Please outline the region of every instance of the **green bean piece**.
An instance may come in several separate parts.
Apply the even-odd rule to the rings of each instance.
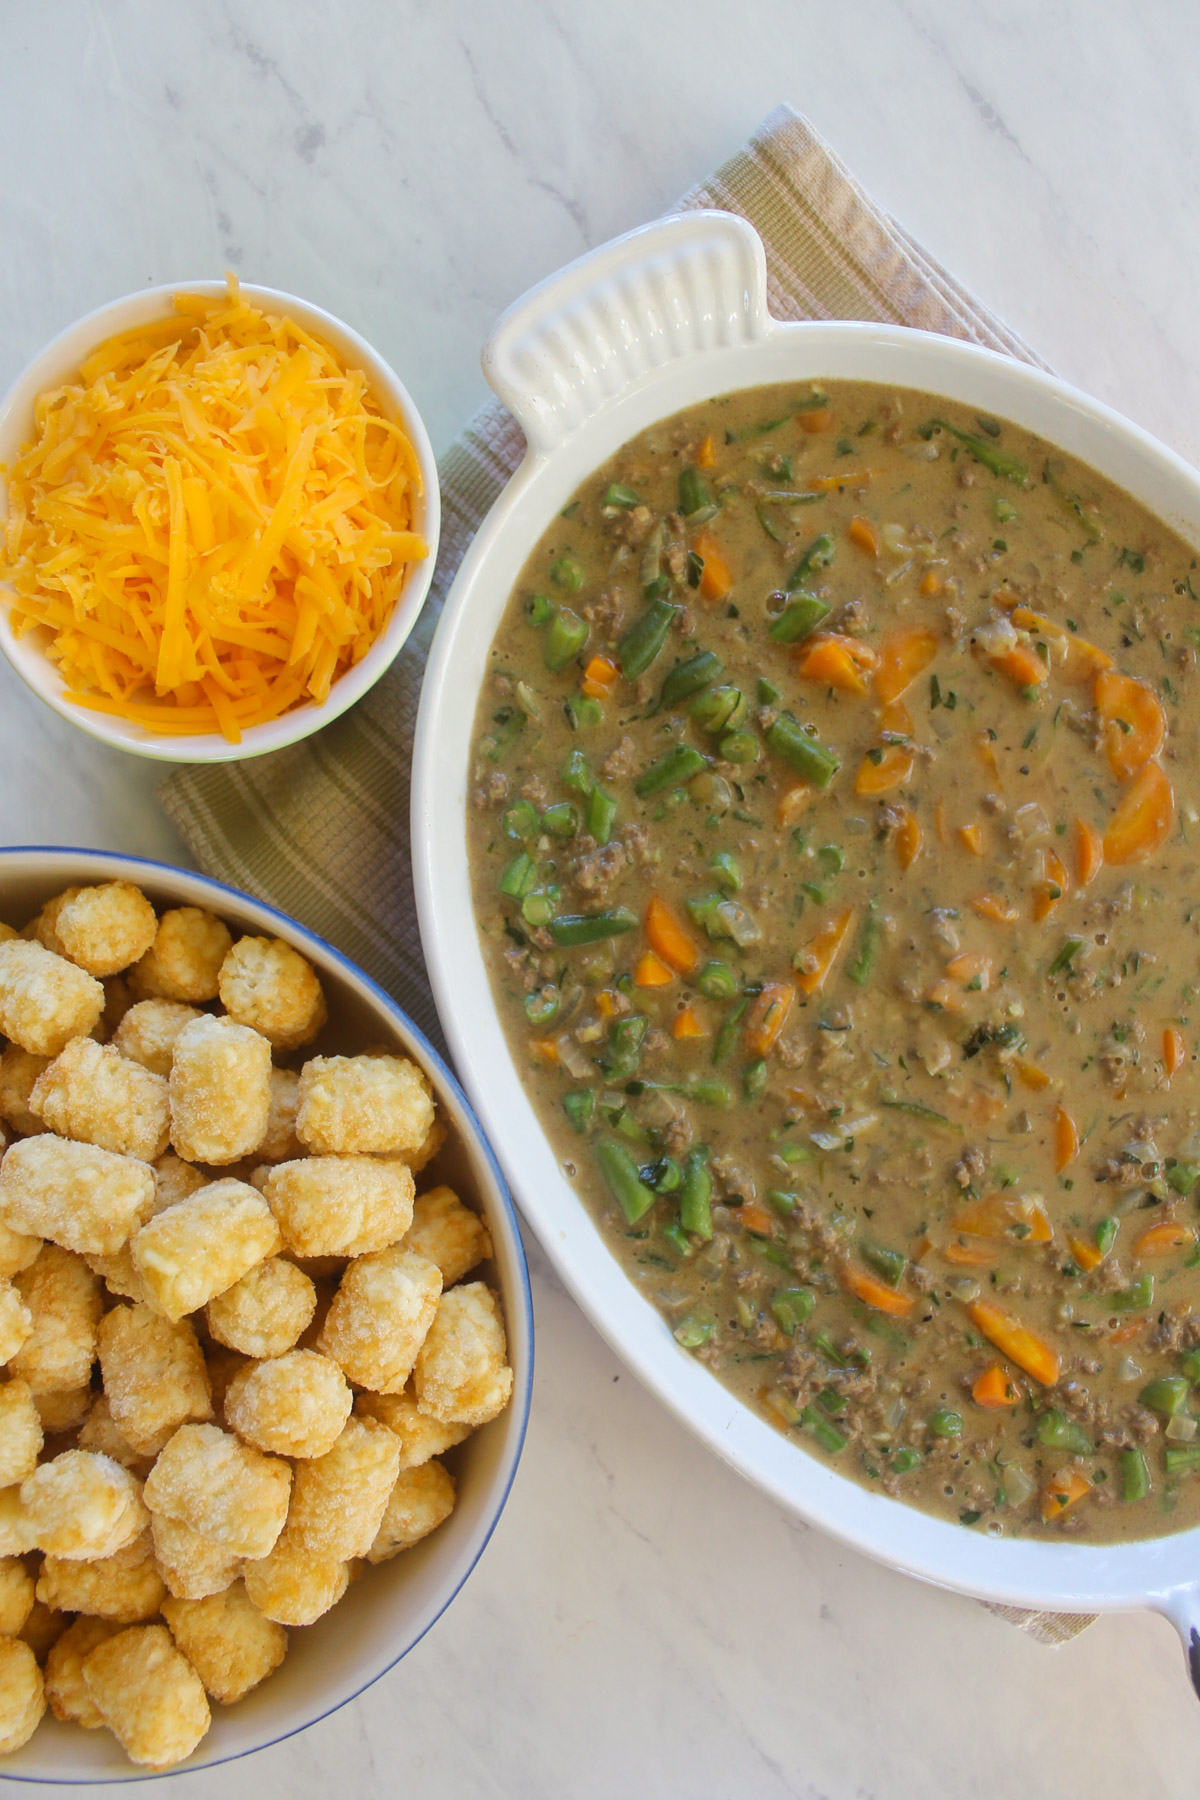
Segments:
[[[1200,1382],[1200,1349],[1193,1349],[1186,1352],[1181,1359],[1181,1366],[1184,1373],[1192,1383]]]
[[[1134,1503],[1146,1498],[1151,1490],[1151,1480],[1146,1457],[1139,1447],[1130,1447],[1122,1450],[1119,1458],[1122,1500],[1126,1503]]]
[[[737,1040],[740,1030],[740,1023],[749,1005],[749,999],[745,998],[737,1002],[729,1011],[719,1027],[715,1036],[711,1053],[711,1066],[718,1067],[727,1059]]]
[[[672,707],[692,697],[719,680],[724,671],[724,665],[713,652],[702,651],[674,665],[664,680],[660,695],[659,706]]]
[[[719,885],[728,892],[733,893],[739,891],[742,885],[742,876],[739,863],[732,853],[722,851],[713,856],[710,862],[710,867]]]
[[[677,1342],[685,1349],[697,1349],[709,1340],[715,1327],[715,1322],[712,1318],[697,1314],[688,1314],[675,1326],[673,1334]]]
[[[881,1106],[937,1125],[959,1136],[963,1135],[963,1126],[946,1115],[920,1103],[882,1097],[879,1102]]]
[[[880,945],[880,929],[875,902],[871,901],[865,915],[855,952],[846,969],[847,977],[858,986],[865,987],[871,983],[878,957]]]
[[[1153,1379],[1139,1392],[1139,1402],[1144,1406],[1168,1418],[1180,1412],[1186,1404],[1192,1386],[1185,1375],[1168,1375]]]
[[[640,496],[631,488],[623,484],[614,482],[609,484],[604,493],[602,504],[606,508],[631,509],[640,504]]]
[[[922,1459],[918,1451],[911,1447],[902,1447],[893,1456],[891,1465],[894,1472],[901,1474],[908,1473],[919,1467]]]
[[[816,1302],[814,1294],[808,1289],[792,1287],[778,1290],[770,1302],[770,1310],[781,1330],[791,1338],[799,1324],[803,1323],[813,1312]]]
[[[587,811],[587,829],[598,845],[609,843],[617,811],[617,800],[598,786],[594,786],[588,798]]]
[[[530,892],[537,880],[537,867],[529,853],[522,850],[513,857],[502,872],[498,885],[500,893],[511,898],[520,899]]]
[[[1174,1159],[1168,1163],[1166,1170],[1166,1181],[1175,1192],[1185,1197],[1192,1191],[1200,1177],[1200,1163],[1181,1159]]]
[[[543,831],[552,837],[566,839],[574,837],[579,830],[579,816],[576,808],[570,802],[559,802],[546,809],[541,816],[540,824]]]
[[[641,1178],[658,1193],[674,1192],[682,1185],[682,1169],[675,1157],[664,1155],[645,1169],[640,1171]]]
[[[833,1343],[827,1331],[818,1334],[814,1340],[815,1345],[828,1359],[840,1367],[846,1367],[846,1359]]]
[[[793,1143],[781,1147],[777,1153],[781,1161],[789,1165],[809,1163],[815,1160],[817,1154],[809,1145]]]
[[[766,535],[775,542],[780,543],[784,542],[788,534],[784,524],[769,511],[765,502],[760,502],[756,507],[756,516]]]
[[[545,926],[554,918],[561,897],[561,888],[555,886],[533,890],[523,898],[521,908],[522,916],[529,925],[536,927]]]
[[[633,1014],[614,1021],[598,1061],[600,1068],[614,1081],[623,1081],[635,1075],[640,1057],[641,1045],[650,1021],[645,1015]]]
[[[526,606],[526,618],[531,626],[538,628],[548,624],[555,614],[556,609],[553,601],[544,595],[534,594]]]
[[[591,1088],[570,1089],[562,1095],[563,1108],[572,1127],[582,1135],[590,1128],[594,1118],[596,1106],[595,1092]]]
[[[1118,1228],[1118,1222],[1115,1218],[1107,1217],[1099,1222],[1095,1230],[1094,1241],[1102,1256],[1107,1255],[1116,1237]]]
[[[561,1005],[561,997],[557,988],[549,983],[524,997],[524,1010],[528,1021],[533,1025],[543,1027],[551,1023],[558,1015]]]
[[[991,472],[1021,487],[1028,483],[1028,468],[1022,461],[989,440],[966,432],[939,418],[934,418],[931,424],[947,431],[963,444],[972,457]]]
[[[1071,969],[1075,955],[1082,946],[1084,940],[1079,937],[1072,937],[1065,940],[1050,964],[1047,972],[1050,977],[1067,972]]]
[[[1038,1419],[1036,1429],[1037,1440],[1045,1446],[1073,1454],[1090,1456],[1095,1454],[1095,1448],[1080,1424],[1070,1419],[1057,1408],[1052,1407],[1045,1410]]]
[[[943,1407],[937,1409],[928,1416],[927,1427],[932,1434],[941,1438],[948,1438],[960,1436],[963,1430],[963,1421],[961,1415],[952,1409]]]
[[[775,705],[781,698],[780,691],[767,677],[759,676],[757,683],[757,700],[760,705]]]
[[[583,695],[573,695],[564,702],[564,711],[571,731],[577,731],[593,727],[601,722],[604,716],[603,704],[593,696]]]
[[[720,756],[732,764],[745,765],[758,761],[761,755],[761,747],[756,736],[746,732],[732,732],[724,735],[720,740],[718,748]]]
[[[538,828],[538,815],[529,801],[521,800],[502,815],[501,824],[506,836],[517,841],[525,841],[537,834]]]
[[[691,716],[703,730],[713,733],[723,732],[737,720],[746,709],[742,690],[732,686],[722,686],[710,689],[699,696],[689,709]]]
[[[691,746],[678,743],[653,763],[640,775],[634,784],[634,792],[641,798],[646,798],[667,788],[685,783],[709,765],[709,759]]]
[[[728,1084],[722,1080],[694,1077],[679,1085],[678,1091],[698,1104],[711,1106],[726,1107],[732,1103],[732,1093]]]
[[[801,592],[794,595],[787,606],[770,625],[768,634],[773,640],[783,643],[795,643],[811,634],[832,611],[827,604],[811,593]]]
[[[585,571],[582,564],[570,554],[564,554],[551,566],[550,575],[555,584],[571,592],[577,592],[582,588],[585,578]]]
[[[662,574],[661,569],[662,555],[665,543],[665,522],[658,518],[644,541],[639,560],[639,579],[646,599],[653,599],[670,585]]]
[[[683,1229],[707,1241],[712,1238],[711,1209],[711,1179],[707,1167],[709,1152],[707,1146],[699,1145],[689,1151],[685,1161],[680,1192],[680,1221]]]
[[[1167,1445],[1165,1452],[1165,1466],[1168,1474],[1176,1474],[1187,1473],[1200,1468],[1200,1443],[1182,1445]]]
[[[639,1179],[637,1168],[630,1153],[621,1143],[611,1138],[601,1138],[595,1145],[596,1160],[606,1184],[629,1224],[636,1224],[655,1203],[658,1196]]]
[[[696,984],[700,992],[706,997],[717,999],[730,999],[738,992],[738,979],[732,968],[725,962],[718,960],[706,962],[696,977]]]
[[[806,581],[814,572],[828,566],[835,557],[835,543],[827,533],[819,533],[808,545],[784,585],[789,593],[804,587]]]
[[[907,1267],[908,1260],[903,1254],[873,1242],[865,1242],[862,1247],[862,1254],[870,1266],[893,1287],[898,1286]]]
[[[634,928],[638,923],[638,916],[627,907],[621,906],[592,914],[563,914],[551,922],[550,929],[556,943],[563,948],[579,947],[618,936]]]
[[[1099,543],[1105,535],[1104,525],[1097,517],[1086,510],[1079,495],[1065,490],[1047,458],[1043,466],[1042,480],[1050,489],[1065,510],[1073,514],[1091,543]],[[995,503],[997,517],[1003,520],[1015,516],[1015,509],[1010,509],[1007,514],[1001,512],[1002,503],[998,499]]]
[[[1128,1288],[1114,1292],[1106,1297],[1107,1307],[1118,1312],[1139,1310],[1150,1307],[1153,1303],[1154,1289],[1154,1277],[1148,1273],[1141,1276],[1138,1281]]]
[[[836,1454],[844,1450],[848,1441],[846,1437],[834,1428],[827,1419],[810,1404],[802,1408],[801,1419],[824,1449],[831,1454]]]
[[[711,491],[707,483],[696,468],[689,465],[681,470],[678,479],[679,510],[689,524],[696,525],[715,515],[717,508]]]
[[[692,1254],[693,1247],[682,1227],[676,1222],[672,1222],[666,1226],[662,1228],[662,1235],[681,1257],[686,1257]]]
[[[616,648],[623,675],[632,682],[648,670],[662,650],[679,609],[665,599],[655,597],[623,635]]]
[[[844,853],[838,845],[830,843],[821,846],[817,852],[817,859],[825,870],[832,876],[840,873],[845,865],[845,858]]]
[[[815,786],[822,789],[828,787],[841,765],[838,757],[805,732],[790,713],[784,712],[777,717],[765,733],[768,746]]]
[[[760,1099],[766,1087],[768,1070],[766,1060],[760,1057],[746,1064],[742,1072],[742,1090],[744,1099],[751,1104]]]
[[[583,798],[589,797],[595,784],[594,777],[587,757],[582,750],[571,750],[563,767],[560,778],[563,785]]]
[[[544,642],[544,660],[547,668],[553,671],[560,671],[579,654],[588,639],[590,628],[585,620],[571,609],[564,607],[559,609],[547,630]]]

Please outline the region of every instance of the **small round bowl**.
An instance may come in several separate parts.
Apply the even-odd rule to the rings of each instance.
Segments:
[[[336,679],[323,705],[307,702],[271,721],[249,727],[236,745],[215,732],[186,736],[157,733],[133,722],[80,707],[64,698],[62,677],[45,652],[48,634],[38,627],[17,639],[0,584],[0,648],[26,685],[61,716],[94,737],[147,758],[192,763],[244,760],[292,744],[330,723],[370,689],[395,659],[417,621],[433,578],[440,528],[440,498],[436,465],[426,429],[409,394],[391,367],[364,339],[331,314],[293,295],[242,283],[241,295],[265,311],[283,314],[332,347],[347,365],[362,370],[383,412],[402,421],[420,467],[424,492],[415,504],[413,528],[424,536],[429,546],[425,559],[409,567],[388,625],[362,661]],[[218,296],[226,292],[225,282],[199,281],[158,286],[111,301],[62,331],[25,367],[0,404],[0,531],[7,511],[7,470],[33,436],[34,403],[39,395],[77,377],[80,362],[105,339],[171,315],[176,292]]]
[[[287,1658],[275,1673],[234,1707],[214,1706],[212,1727],[193,1756],[168,1774],[209,1767],[277,1743],[353,1700],[395,1665],[437,1620],[465,1583],[492,1534],[512,1486],[526,1431],[532,1385],[533,1323],[528,1273],[513,1205],[497,1163],[457,1080],[418,1029],[384,992],[331,946],[281,913],[212,879],[140,859],[77,849],[0,848],[0,919],[20,926],[65,885],[122,879],[137,883],[156,904],[206,906],[237,929],[282,937],[309,959],[322,979],[330,1017],[315,1046],[319,1052],[348,1051],[385,1040],[395,1043],[428,1073],[451,1138],[431,1167],[432,1177],[460,1187],[486,1217],[495,1252],[478,1274],[501,1293],[514,1386],[508,1409],[448,1454],[459,1496],[450,1518],[426,1540],[386,1563],[366,1569],[340,1603],[310,1628],[291,1631]],[[28,1745],[0,1762],[0,1777],[35,1782],[84,1783],[145,1779],[152,1773],[132,1765],[110,1734],[60,1723],[47,1713]]]

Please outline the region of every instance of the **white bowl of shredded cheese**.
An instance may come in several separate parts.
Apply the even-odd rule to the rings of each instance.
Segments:
[[[440,520],[437,474],[427,433],[408,392],[388,364],[348,326],[297,296],[228,281],[159,286],[109,303],[63,331],[27,366],[0,405],[0,648],[28,686],[65,719],[109,743],[154,759],[199,762],[236,760],[292,744],[340,715],[384,674],[412,630],[432,582]]]

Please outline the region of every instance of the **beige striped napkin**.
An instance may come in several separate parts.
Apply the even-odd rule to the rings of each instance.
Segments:
[[[433,628],[456,569],[479,524],[522,458],[524,441],[512,417],[496,401],[482,409],[441,462],[443,532],[431,598],[415,631],[390,673],[349,713],[303,744],[241,765],[196,766],[172,774],[161,786],[162,802],[203,868],[294,915],[340,948],[389,990],[436,1043],[441,1037],[424,969],[413,902],[408,814],[411,746],[421,680]],[[847,318],[900,324],[962,338],[1037,364],[1034,353],[924,252],[893,219],[880,211],[808,124],[792,108],[782,105],[714,176],[684,196],[677,210],[714,207],[742,214],[757,228],[766,246],[771,310],[782,319]],[[995,1609],[1047,1643],[1063,1642],[1090,1622],[1089,1618]]]

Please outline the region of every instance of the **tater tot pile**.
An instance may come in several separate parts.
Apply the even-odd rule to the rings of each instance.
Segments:
[[[359,1572],[406,1550],[440,1527],[456,1503],[455,1477],[443,1457],[507,1406],[513,1383],[498,1295],[472,1273],[493,1254],[486,1222],[426,1168],[447,1137],[427,1075],[407,1058],[383,1049],[304,1055],[323,1042],[328,1011],[317,972],[284,940],[233,934],[221,919],[193,905],[158,912],[137,886],[118,880],[55,894],[32,920],[0,923],[0,1755],[21,1748],[45,1714],[114,1736],[135,1764],[164,1770],[190,1756],[210,1726],[212,1706],[234,1705],[284,1661],[291,1631],[310,1626],[340,1600]]]

